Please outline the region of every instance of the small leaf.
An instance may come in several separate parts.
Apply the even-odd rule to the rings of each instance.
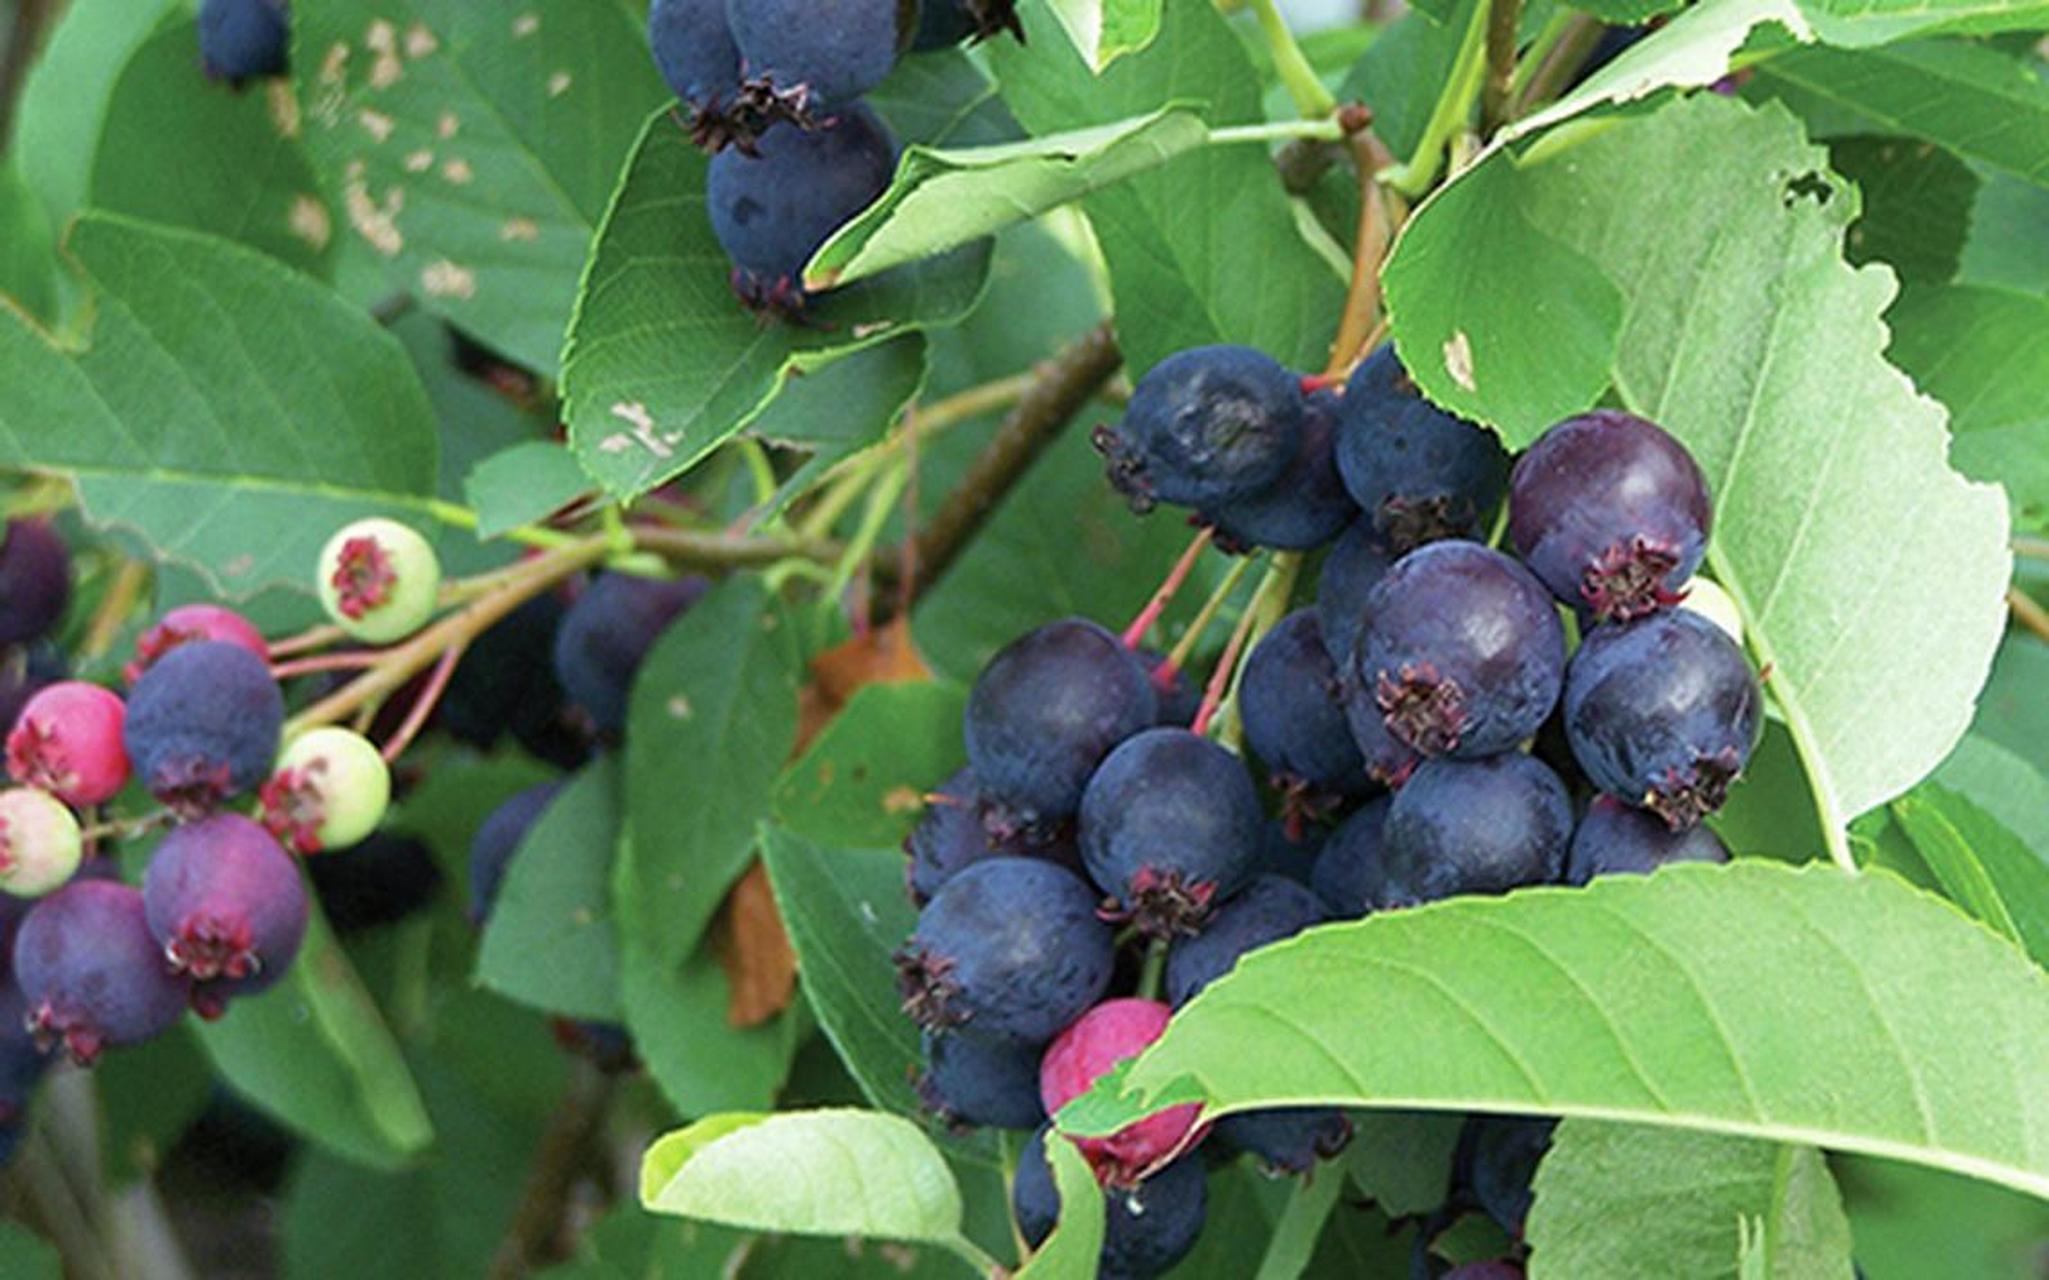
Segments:
[[[863,686],[811,746],[777,781],[773,805],[776,820],[798,835],[844,847],[891,847],[898,844],[923,812],[925,797],[964,762],[960,727],[966,691],[957,684],[928,682]]]
[[[2049,969],[2049,864],[1976,804],[1946,787],[1931,781],[1893,802],[1889,809],[1952,899],[1997,931],[2020,943],[2043,966]]]
[[[1346,1157],[1350,1179],[1392,1219],[1429,1212],[1445,1202],[1450,1190],[1451,1164],[1464,1119],[1457,1115],[1426,1111],[1374,1110],[1353,1114],[1354,1137]]]
[[[1895,136],[1859,135],[1829,139],[1830,165],[1835,171],[1857,184],[1862,198],[1860,216],[1849,230],[1844,251],[1854,266],[1877,260],[1891,266],[1905,283],[1941,284],[1956,275],[1982,182],[1961,159],[1932,144]]]
[[[1057,1133],[1048,1132],[1042,1154],[1050,1167],[1061,1206],[1056,1227],[1017,1274],[1016,1280],[1092,1280],[1098,1273],[1105,1223],[1105,1196],[1087,1162],[1070,1140]]]
[[[478,516],[478,536],[491,539],[519,526],[542,520],[590,489],[590,479],[567,448],[549,441],[529,441],[491,455],[473,468],[465,481],[466,498]]]
[[[621,996],[637,1052],[664,1097],[681,1115],[703,1115],[724,1109],[772,1107],[784,1081],[802,1029],[800,1019],[788,1013],[762,1026],[735,1028],[727,1019],[732,999],[725,976],[709,949],[701,949],[680,965],[669,965],[641,946],[627,944],[621,954]]]
[[[0,1273],[23,1280],[61,1280],[63,1273],[62,1262],[56,1249],[18,1223],[0,1223]]]

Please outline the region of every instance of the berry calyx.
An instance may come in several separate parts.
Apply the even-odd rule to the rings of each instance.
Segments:
[[[194,981],[190,1002],[203,1018],[219,1017],[229,998],[265,990],[281,978],[296,955],[308,924],[309,904],[298,867],[263,827],[240,815],[222,814],[172,830],[153,853],[144,877],[143,894],[148,926],[171,970]]]
[[[0,890],[22,898],[42,897],[71,880],[80,865],[83,852],[82,832],[72,811],[48,793],[28,786],[0,791]]]
[[[373,644],[387,644],[411,634],[433,616],[441,580],[440,563],[431,545],[417,531],[395,521],[373,518],[352,523],[332,536],[321,553],[317,584],[322,604],[331,620],[352,637]]]
[[[376,747],[360,735],[341,728],[323,727],[294,739],[279,757],[275,770],[258,791],[262,824],[292,852],[308,855],[356,844],[374,832],[390,803],[390,770]]]
[[[269,660],[268,645],[260,631],[240,614],[220,606],[208,604],[191,604],[172,609],[137,639],[137,658],[123,667],[124,682],[132,686],[151,665],[178,646],[199,641],[220,641],[241,647],[260,659]]]
[[[1089,1091],[1100,1077],[1149,1046],[1165,1031],[1172,1012],[1163,1002],[1140,999],[1115,999],[1096,1005],[1056,1037],[1047,1049],[1040,1067],[1040,1095],[1047,1115],[1053,1115],[1069,1101]],[[1079,1139],[1076,1144],[1104,1184],[1130,1188],[1202,1140],[1197,1127],[1201,1105],[1190,1103],[1171,1107],[1135,1122],[1107,1137]]]
[[[84,807],[105,803],[119,793],[130,777],[130,765],[122,740],[126,709],[120,697],[94,684],[66,681],[46,687],[28,700],[6,740],[7,771],[17,782],[52,793],[71,806]]]

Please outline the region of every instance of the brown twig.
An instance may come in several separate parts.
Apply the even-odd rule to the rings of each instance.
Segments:
[[[335,653],[314,655],[273,663],[271,667],[272,679],[280,681],[311,675],[343,671],[366,670],[377,665],[381,655],[375,650],[351,650]]]
[[[8,149],[13,118],[28,69],[39,51],[44,28],[56,14],[57,0],[17,0],[13,28],[0,55],[0,154]]]
[[[1515,73],[1522,0],[1491,0],[1485,39],[1487,67],[1481,98],[1481,137],[1489,137],[1509,119],[1511,90]]]
[[[780,537],[750,537],[688,530],[665,526],[634,526],[631,531],[636,548],[656,554],[680,567],[728,569],[760,568],[791,558],[807,559],[828,565],[836,562],[843,549],[829,540]]]
[[[1564,33],[1553,46],[1509,109],[1508,118],[1514,119],[1526,114],[1534,107],[1555,97],[1579,70],[1600,40],[1606,28],[1601,22],[1584,14],[1577,14],[1570,20]]]
[[[1396,228],[1388,198],[1375,177],[1382,165],[1392,159],[1370,134],[1356,134],[1349,140],[1360,181],[1360,217],[1355,239],[1353,270],[1338,334],[1333,344],[1325,374],[1341,380],[1367,353],[1369,341],[1381,324],[1383,302],[1380,273]]]
[[[2041,640],[2049,642],[2049,611],[2017,586],[2009,589],[2007,599],[2013,619]]]
[[[586,1063],[579,1063],[563,1101],[542,1138],[512,1220],[489,1269],[490,1280],[508,1280],[531,1273],[536,1263],[559,1259],[559,1240],[579,1175],[588,1163],[590,1145],[603,1126],[613,1093],[614,1079]]]

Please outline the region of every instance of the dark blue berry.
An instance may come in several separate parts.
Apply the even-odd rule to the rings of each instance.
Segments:
[[[1260,873],[1282,876],[1313,887],[1313,870],[1332,829],[1322,824],[1275,818],[1265,823],[1257,868]]]
[[[1312,873],[1312,885],[1332,917],[1354,919],[1363,917],[1387,901],[1387,869],[1383,845],[1385,827],[1390,801],[1385,796],[1370,801],[1342,822],[1325,841]]]
[[[670,581],[609,572],[596,578],[573,603],[554,638],[553,664],[556,676],[572,703],[582,709],[601,733],[618,734],[626,729],[633,683],[646,656],[666,629],[709,589],[706,580],[692,576]]]
[[[1105,455],[1110,482],[1141,511],[1159,502],[1202,508],[1248,498],[1274,485],[1298,455],[1306,406],[1298,377],[1261,352],[1242,346],[1207,346],[1177,353],[1156,365],[1139,382],[1118,426],[1098,429],[1094,444]]]
[[[20,926],[13,949],[14,976],[27,1002],[29,1023],[41,1044],[61,1042],[75,1062],[90,1064],[104,1047],[140,1043],[166,1031],[186,1008],[188,983],[167,967],[161,946],[147,928],[142,894],[132,887],[109,880],[79,878],[39,901]]]
[[[1139,649],[1136,654],[1151,678],[1158,705],[1156,723],[1162,726],[1189,727],[1200,711],[1204,693],[1183,669],[1175,668],[1163,677],[1162,672],[1167,656],[1148,649]]]
[[[918,2],[911,0],[728,0],[728,15],[751,95],[776,100],[799,113],[854,105],[856,99],[884,81],[916,32]]]
[[[1539,1164],[1549,1148],[1556,1121],[1549,1118],[1485,1115],[1469,1116],[1454,1158],[1455,1180],[1503,1230],[1519,1240],[1533,1200],[1532,1184]]]
[[[192,979],[191,1003],[203,1017],[219,1017],[229,999],[265,991],[286,974],[303,940],[309,918],[309,903],[297,863],[262,826],[240,815],[224,813],[173,829],[150,858],[142,888],[147,924],[171,969]]]
[[[857,103],[812,130],[780,123],[762,133],[752,154],[735,147],[724,150],[712,159],[705,193],[714,234],[733,263],[735,287],[748,303],[766,307],[794,307],[802,302],[802,270],[829,237],[886,191],[896,164],[896,145],[886,126],[870,109]]]
[[[1338,399],[1330,391],[1317,391],[1306,398],[1299,447],[1277,480],[1256,493],[1206,507],[1201,514],[1216,530],[1220,545],[1233,551],[1260,547],[1305,552],[1334,541],[1359,514],[1337,471],[1334,454]]]
[[[672,91],[694,115],[720,115],[733,104],[741,81],[741,58],[728,21],[725,0],[653,0],[648,12],[648,36],[656,64]]]
[[[1373,686],[1361,684],[1355,673],[1356,667],[1348,663],[1341,667],[1339,694],[1342,709],[1369,777],[1386,786],[1398,788],[1423,757],[1415,748],[1395,736],[1390,730]]]
[[[1079,838],[1084,861],[1092,878],[1151,936],[1199,930],[1213,907],[1250,879],[1260,851],[1262,818],[1257,793],[1243,763],[1228,750],[1186,729],[1155,728],[1134,736],[1110,753],[1089,783],[1079,811]]]
[[[1424,754],[1477,758],[1505,751],[1533,736],[1556,705],[1563,682],[1566,657],[1564,633],[1551,598],[1528,572],[1509,558],[1476,543],[1441,540],[1405,555],[1367,596],[1367,625],[1360,635],[1352,674],[1358,689],[1372,696],[1393,736]]]
[[[1165,976],[1168,998],[1177,1009],[1213,981],[1230,971],[1244,953],[1286,939],[1326,919],[1324,905],[1315,892],[1293,880],[1274,875],[1259,875],[1221,908],[1199,936],[1177,940],[1169,953]]]
[[[8,522],[0,546],[0,647],[22,644],[45,637],[62,620],[71,596],[71,561],[69,549],[44,519],[19,519]]]
[[[1572,810],[1563,785],[1550,770],[1530,756],[1513,753],[1478,761],[1433,760],[1422,763],[1390,803],[1381,844],[1386,882],[1376,907],[1410,906],[1460,894],[1504,892],[1517,886],[1555,882],[1561,877],[1572,828]]]
[[[1389,547],[1400,553],[1439,538],[1473,536],[1483,515],[1500,499],[1509,471],[1509,458],[1492,432],[1443,412],[1424,398],[1398,360],[1392,343],[1380,346],[1347,381],[1336,445],[1337,465],[1352,496]]]
[[[907,869],[907,885],[912,902],[922,907],[954,874],[978,862],[997,856],[1041,857],[1080,873],[1081,861],[1070,831],[1064,827],[1043,835],[1026,829],[993,834],[982,819],[984,799],[970,768],[957,771],[929,797],[925,815],[903,844],[910,860]]]
[[[23,648],[10,648],[0,652],[0,737],[11,731],[23,708],[41,689],[65,679],[69,672],[68,664],[61,650],[50,644],[39,642]]]
[[[202,641],[180,645],[158,660],[137,680],[128,699],[122,738],[136,778],[159,800],[186,815],[210,812],[224,800],[256,788],[268,778],[278,750],[284,710],[282,695],[264,660],[236,644],[222,641]]]
[[[1112,933],[1097,916],[1095,895],[1077,876],[1051,863],[1035,859],[997,858],[975,864],[949,880],[923,909],[911,938],[897,953],[898,983],[906,1013],[927,1030],[960,1029],[982,1037],[1045,1042],[1093,1005],[1107,990],[1114,964]]]
[[[1098,1266],[1098,1280],[1148,1280],[1169,1270],[1194,1248],[1206,1219],[1206,1174],[1201,1158],[1191,1154],[1173,1162],[1132,1188],[1106,1188],[1104,1239]],[[1041,1126],[1022,1152],[1012,1190],[1012,1208],[1020,1234],[1032,1249],[1041,1246],[1058,1223],[1060,1199],[1046,1158],[1045,1143],[1050,1126]]]
[[[532,785],[502,802],[481,824],[472,839],[468,856],[469,900],[468,914],[472,924],[481,926],[488,917],[510,863],[525,836],[562,789],[565,783],[558,779]]]
[[[1582,887],[1598,876],[1617,874],[1647,874],[1668,863],[1684,861],[1726,863],[1730,854],[1717,835],[1703,823],[1676,833],[1652,813],[1631,807],[1608,795],[1597,795],[1577,827],[1568,853],[1565,881]]]
[[[1720,807],[1762,735],[1763,691],[1742,649],[1714,623],[1688,610],[1669,610],[1634,622],[1594,627],[1573,657],[1565,692],[1564,723],[1573,754],[1593,785],[1625,802],[1655,811],[1674,830],[1686,829]]]
[[[1534,573],[1557,597],[1602,619],[1640,617],[1676,602],[1705,554],[1712,518],[1707,484],[1697,464],[1679,442],[1648,420],[1618,411],[1598,410],[1552,426],[1517,462],[1511,483],[1509,533],[1514,545]]]
[[[433,903],[443,883],[443,874],[429,847],[413,837],[377,833],[353,846],[306,859],[305,865],[326,917],[337,934],[347,936],[404,920]]]
[[[950,1126],[1030,1130],[1047,1120],[1039,1091],[1039,1069],[1044,1043],[985,1038],[981,1035],[926,1031],[922,1037],[927,1066],[918,1083],[918,1094],[927,1108]]]
[[[1361,794],[1369,784],[1367,770],[1342,708],[1337,668],[1322,643],[1319,615],[1310,608],[1287,615],[1255,646],[1243,670],[1239,691],[1239,708],[1247,744],[1271,772],[1273,785],[1288,795],[1291,809],[1299,808],[1313,815],[1329,810],[1339,798]]]
[[[289,8],[286,0],[202,0],[199,17],[199,40],[202,62],[208,76],[238,85],[247,80],[281,75],[287,70],[289,47]]]
[[[31,1008],[17,982],[8,976],[0,980],[0,1167],[7,1163],[12,1136],[22,1128],[33,1093],[50,1061],[38,1044],[30,1026]]]
[[[1143,665],[1113,634],[1087,619],[1068,619],[1041,626],[1000,651],[980,673],[971,692],[964,716],[964,740],[969,761],[990,803],[987,815],[996,828],[1055,825],[1075,814],[1084,789],[1100,762],[1118,743],[1157,722],[1157,695]]]
[[[1287,1107],[1237,1113],[1218,1120],[1213,1136],[1224,1144],[1255,1156],[1270,1174],[1297,1175],[1309,1173],[1318,1161],[1336,1156],[1349,1144],[1354,1129],[1343,1111],[1330,1107]]]
[[[457,740],[487,750],[508,734],[535,757],[562,768],[577,768],[589,755],[588,740],[569,724],[567,696],[554,670],[554,651],[567,610],[553,594],[543,594],[527,602],[481,635],[466,649],[437,709],[437,723]]]
[[[1396,560],[1368,519],[1358,519],[1350,525],[1324,558],[1318,582],[1317,610],[1327,651],[1342,669],[1364,625],[1366,598]]]

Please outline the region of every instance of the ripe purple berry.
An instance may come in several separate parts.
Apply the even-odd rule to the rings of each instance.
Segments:
[[[1141,648],[1135,653],[1151,678],[1157,701],[1156,725],[1188,727],[1199,713],[1202,701],[1202,691],[1183,668],[1167,666],[1167,655]]]
[[[859,97],[882,82],[916,33],[917,3],[904,0],[839,0],[822,5],[815,0],[728,0],[732,36],[742,54],[749,98],[782,104],[786,110],[802,116],[817,108],[853,106]]]
[[[355,845],[370,835],[382,820],[390,799],[390,771],[378,749],[359,734],[335,727],[313,729],[289,743],[259,793],[262,824],[294,853],[309,854]]]
[[[1388,343],[1376,349],[1347,382],[1337,436],[1336,459],[1346,487],[1386,544],[1398,554],[1437,539],[1473,536],[1481,517],[1498,501],[1508,477],[1509,458],[1492,432],[1443,412],[1422,396]]]
[[[35,1088],[49,1065],[49,1056],[41,1050],[29,1025],[32,1010],[11,974],[0,980],[0,1167],[8,1162],[13,1146],[25,1126],[27,1110]],[[11,935],[4,944],[11,950]]]
[[[1035,859],[997,858],[975,864],[949,880],[921,912],[914,932],[895,957],[905,1012],[928,1031],[961,1030],[986,1037],[1043,1043],[1097,1002],[1109,985],[1114,961],[1112,933],[1096,916],[1094,895],[1079,878],[1055,865]]]
[[[1318,391],[1306,397],[1298,449],[1276,481],[1254,494],[1209,506],[1200,514],[1216,527],[1220,546],[1233,550],[1267,547],[1282,550],[1311,551],[1336,539],[1359,514],[1336,469],[1334,441],[1338,416],[1337,397],[1329,391]]]
[[[1564,723],[1573,754],[1593,785],[1625,802],[1654,811],[1674,830],[1683,830],[1719,808],[1762,736],[1763,688],[1740,647],[1710,621],[1686,610],[1669,610],[1631,623],[1596,626],[1574,656],[1566,684]]]
[[[1283,618],[1252,651],[1241,677],[1238,703],[1248,746],[1270,771],[1272,784],[1286,795],[1290,816],[1319,816],[1344,798],[1362,793],[1369,783],[1366,767],[1341,705],[1338,669],[1322,644],[1320,618],[1314,609],[1302,609]]]
[[[1335,543],[1323,561],[1318,584],[1317,608],[1323,640],[1333,661],[1343,669],[1363,628],[1366,597],[1396,560],[1368,519],[1355,520]]]
[[[1039,1067],[1044,1045],[969,1034],[927,1032],[922,1037],[927,1065],[916,1088],[923,1105],[949,1127],[987,1127],[1020,1130],[1033,1129],[1047,1119],[1039,1094]]]
[[[1548,1150],[1557,1122],[1551,1118],[1502,1115],[1475,1115],[1468,1118],[1454,1157],[1454,1179],[1505,1232],[1520,1240],[1534,1198],[1532,1186],[1540,1162]]]
[[[1177,940],[1169,952],[1164,981],[1170,1002],[1178,1009],[1214,980],[1231,971],[1245,953],[1291,937],[1325,920],[1325,906],[1317,894],[1294,880],[1271,874],[1255,877],[1243,890],[1220,908],[1207,928],[1198,936]]]
[[[1217,903],[1237,890],[1252,876],[1260,848],[1263,819],[1253,783],[1238,757],[1198,734],[1179,728],[1153,728],[1131,738],[1112,751],[1089,782],[1081,804],[1078,827],[1083,860],[1092,878],[1147,935],[1161,937],[1199,931]]]
[[[1346,819],[1326,838],[1312,872],[1312,886],[1333,917],[1347,919],[1362,918],[1387,900],[1387,867],[1384,852],[1384,832],[1390,800],[1383,796],[1367,803]]]
[[[1184,350],[1160,362],[1140,380],[1117,428],[1098,428],[1093,443],[1105,455],[1110,483],[1141,512],[1158,502],[1201,508],[1247,499],[1276,484],[1300,451],[1306,404],[1298,377],[1262,352],[1243,346],[1217,345]]]
[[[484,820],[472,838],[468,858],[469,890],[469,920],[480,928],[488,917],[508,867],[526,835],[566,783],[559,779],[533,785],[506,799]]]
[[[136,776],[156,798],[187,817],[207,813],[223,801],[257,787],[269,774],[278,746],[283,717],[283,698],[264,661],[231,642],[205,641],[180,645],[147,670],[131,690],[124,727],[124,744]]]
[[[1206,1219],[1206,1172],[1203,1160],[1193,1154],[1171,1163],[1132,1188],[1105,1187],[1105,1223],[1097,1273],[1101,1280],[1149,1280],[1170,1270],[1195,1248]],[[1012,1190],[1012,1208],[1020,1236],[1035,1249],[1051,1234],[1059,1218],[1060,1200],[1046,1157],[1045,1144],[1050,1125],[1039,1128],[1022,1153]]]
[[[23,787],[0,791],[0,891],[21,898],[40,897],[60,887],[75,876],[83,856],[82,832],[71,810],[44,791]]]
[[[1573,825],[1569,798],[1555,773],[1530,756],[1512,753],[1477,761],[1433,760],[1423,762],[1390,803],[1382,836],[1383,883],[1375,908],[1411,906],[1461,894],[1498,893],[1524,885],[1556,882],[1561,876]]]
[[[64,681],[41,690],[27,702],[6,739],[7,769],[15,781],[50,792],[70,805],[83,808],[104,803],[120,793],[130,775],[130,763],[122,742],[125,707],[119,696],[94,684]]]
[[[915,905],[923,906],[954,874],[978,862],[998,856],[1041,857],[1079,873],[1081,860],[1070,831],[1062,828],[1039,840],[1031,831],[1018,831],[1000,835],[989,832],[982,818],[983,799],[971,769],[958,770],[930,796],[924,817],[903,843],[910,860],[906,870],[908,893]]]
[[[694,575],[670,581],[610,573],[597,577],[574,602],[555,637],[553,664],[558,680],[573,704],[581,708],[602,734],[619,734],[626,728],[632,687],[643,661],[667,628],[708,591],[709,582]]]
[[[713,150],[735,140],[734,126],[746,127],[734,112],[741,81],[740,57],[727,17],[725,0],[654,0],[649,9],[647,24],[650,45],[659,71],[689,113],[694,141]]]
[[[42,1044],[61,1043],[75,1062],[89,1066],[105,1047],[140,1043],[168,1030],[186,1007],[188,983],[165,967],[161,948],[147,928],[142,895],[134,888],[109,880],[79,879],[39,902],[22,923],[13,948],[14,973],[29,1007],[29,1024]]]
[[[354,638],[373,644],[388,644],[413,633],[428,621],[437,606],[441,579],[440,563],[431,545],[417,531],[395,521],[374,518],[355,522],[336,532],[321,552],[317,577],[318,594],[330,620]]]
[[[284,976],[297,953],[308,925],[309,901],[296,863],[260,825],[237,814],[222,814],[174,829],[151,856],[142,887],[149,929],[171,969],[192,979],[191,1005],[205,1018],[219,1017],[229,999],[266,990]]]
[[[1568,854],[1565,882],[1583,886],[1598,876],[1616,874],[1647,874],[1668,863],[1688,861],[1726,863],[1730,855],[1719,837],[1704,824],[1675,833],[1656,816],[1604,794],[1596,796],[1575,832]]]
[[[1533,735],[1556,704],[1563,681],[1566,655],[1563,631],[1550,597],[1528,572],[1507,557],[1476,543],[1442,540],[1404,555],[1369,595],[1352,673],[1358,689],[1370,693],[1392,735],[1427,756],[1485,757],[1507,750]]]
[[[753,154],[731,147],[712,158],[705,195],[714,234],[734,265],[733,286],[744,302],[763,309],[797,310],[803,302],[802,271],[831,235],[884,193],[895,170],[897,147],[886,125],[867,106],[854,103],[814,129],[804,129],[788,123],[772,125],[758,139]]]
[[[57,626],[69,604],[71,592],[71,566],[69,550],[44,519],[19,519],[7,522],[4,540],[0,540],[0,645],[15,645],[42,638]]]
[[[289,17],[287,0],[202,0],[199,18],[199,44],[206,75],[238,86],[247,80],[281,75],[287,70],[289,47]]]
[[[1596,619],[1634,619],[1676,602],[1704,556],[1713,516],[1706,481],[1695,461],[1680,443],[1652,422],[1620,411],[1598,410],[1552,426],[1517,462],[1511,483],[1509,535],[1522,558],[1554,594],[1570,604],[1591,609]]]

